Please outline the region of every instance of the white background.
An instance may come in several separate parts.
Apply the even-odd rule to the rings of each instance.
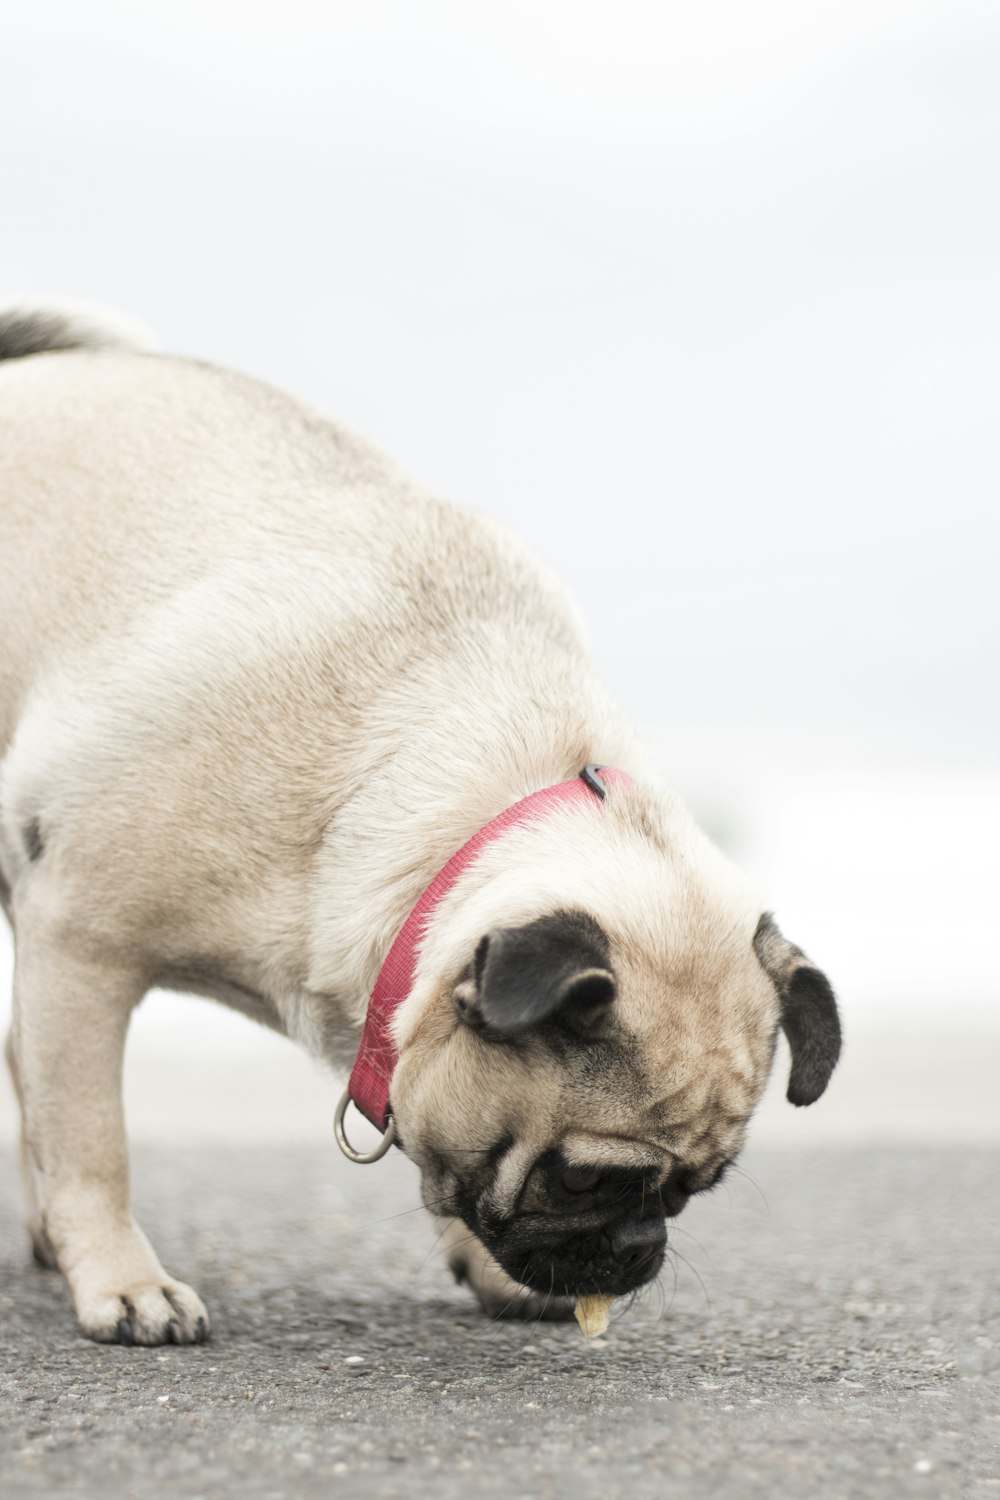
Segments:
[[[505,519],[565,575],[584,605],[604,675],[654,742],[663,767],[734,856],[762,883],[785,931],[828,969],[843,1000],[849,1035],[984,1034],[997,1025],[1000,817],[997,397],[1000,338],[1000,10],[987,0],[749,0],[601,5],[585,0],[216,3],[55,3],[8,8],[0,42],[0,293],[77,295],[108,302],[152,324],[166,348],[238,366],[293,390],[367,433],[445,495]],[[247,1022],[156,998],[139,1018],[139,1047],[256,1046]]]

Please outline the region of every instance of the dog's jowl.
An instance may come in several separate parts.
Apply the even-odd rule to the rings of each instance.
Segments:
[[[782,935],[757,892],[696,827],[595,680],[577,613],[557,581],[498,526],[428,495],[361,439],[270,387],[209,365],[158,355],[122,319],[53,306],[0,313],[0,896],[17,940],[13,1024],[6,1051],[21,1107],[28,1227],[37,1257],[66,1274],[82,1329],[96,1339],[150,1344],[206,1338],[209,1317],[196,1292],[164,1269],[130,1212],[120,1079],[129,1014],[151,985],[198,991],[246,1012],[349,1071],[353,1096],[420,1168],[425,1201],[442,1217],[449,1264],[491,1313],[563,1316],[576,1300],[630,1292],[658,1273],[672,1216],[715,1182],[739,1150],[783,1028],[791,1049],[790,1100],[809,1105],[824,1091],[841,1045],[835,1001],[824,975]]]

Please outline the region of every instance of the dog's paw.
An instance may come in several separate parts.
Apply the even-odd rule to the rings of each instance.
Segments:
[[[82,1331],[93,1340],[130,1345],[194,1344],[204,1342],[209,1338],[210,1326],[207,1312],[200,1298],[189,1286],[168,1277],[155,1281],[139,1282],[114,1292],[91,1292],[77,1300],[77,1315]]]

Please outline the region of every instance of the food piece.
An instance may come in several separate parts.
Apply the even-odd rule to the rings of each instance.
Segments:
[[[607,1295],[591,1295],[577,1298],[575,1309],[575,1317],[582,1331],[587,1338],[594,1338],[603,1334],[609,1326],[609,1310],[615,1298]]]

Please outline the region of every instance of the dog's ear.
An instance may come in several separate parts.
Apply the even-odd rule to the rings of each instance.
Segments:
[[[834,993],[825,975],[796,947],[784,938],[768,912],[760,920],[752,942],[758,958],[774,984],[781,1003],[781,1025],[790,1046],[792,1061],[787,1097],[794,1106],[809,1105],[823,1094],[838,1060],[841,1047],[841,1029]]]
[[[616,995],[616,981],[610,966],[608,938],[601,927],[587,913],[564,911],[515,927],[491,930],[478,944],[471,969],[457,985],[454,994],[456,1007],[465,1023],[503,1038],[515,1035],[543,1021],[557,1020],[587,1039],[598,1036]]]

